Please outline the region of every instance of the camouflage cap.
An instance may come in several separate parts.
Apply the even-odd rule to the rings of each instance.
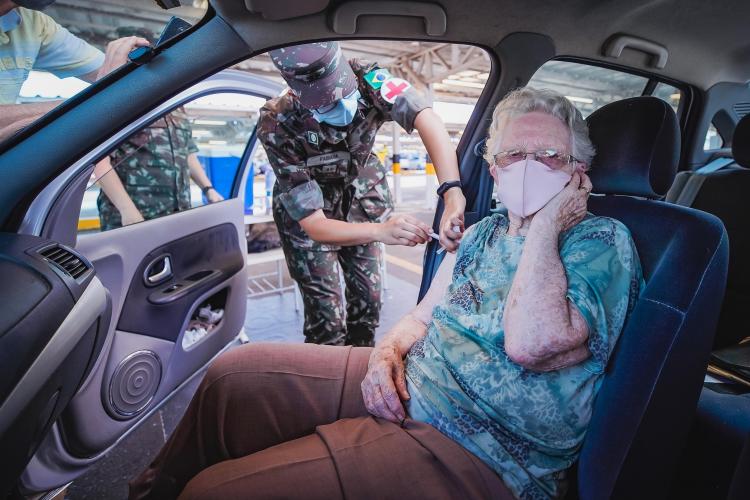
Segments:
[[[329,105],[342,98],[349,95],[357,89],[358,85],[356,77],[349,64],[343,57],[339,43],[335,42],[318,42],[272,50],[269,54],[274,64],[299,99],[302,105],[309,109],[316,109]]]

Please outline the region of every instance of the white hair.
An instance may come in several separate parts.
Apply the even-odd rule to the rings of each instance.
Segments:
[[[522,87],[507,94],[503,100],[499,102],[494,110],[484,153],[485,160],[490,164],[494,163],[493,155],[499,152],[502,130],[510,118],[532,112],[544,112],[559,119],[570,129],[571,141],[571,154],[580,161],[589,166],[595,154],[595,149],[589,137],[587,125],[580,112],[569,100],[562,95],[551,90]]]

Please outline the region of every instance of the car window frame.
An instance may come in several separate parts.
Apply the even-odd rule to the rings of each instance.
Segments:
[[[133,135],[149,128],[153,123],[157,122],[177,109],[201,98],[210,95],[230,93],[246,95],[268,100],[265,97],[259,96],[247,91],[208,90],[199,94],[195,94],[190,96],[181,103],[176,104],[155,117],[154,121],[150,122],[145,126],[136,130],[129,135],[122,136],[117,145],[95,160],[94,165],[113,153],[116,150]],[[248,166],[252,159],[252,155],[255,149],[255,142],[257,138],[257,132],[258,120],[256,120],[244,144],[243,151],[239,158],[239,161],[232,182],[228,199],[233,199],[239,196],[243,177]],[[99,177],[91,184],[87,183],[86,191],[99,182],[101,178],[117,170],[119,164],[111,167],[106,173]],[[201,208],[211,203],[203,203],[199,205],[192,206],[185,211]],[[174,214],[166,214],[149,220],[155,220],[164,218]],[[89,234],[79,230],[78,235]]]
[[[593,66],[641,77],[647,80],[643,90],[641,92],[640,96],[651,96],[657,85],[661,83],[669,85],[677,89],[681,92],[680,100],[676,114],[679,121],[689,107],[689,98],[692,97],[691,87],[685,83],[646,71],[617,64],[604,61],[572,56],[557,56],[545,62],[545,64],[551,61],[560,61]],[[537,69],[541,69],[542,65]]]
[[[248,83],[229,79],[231,75],[224,75],[220,73],[231,70],[224,69],[207,77],[161,104],[144,113],[90,150],[53,179],[31,203],[21,224],[20,232],[53,238],[54,228],[49,228],[49,222],[55,218],[51,215],[60,208],[57,204],[65,198],[64,193],[87,170],[92,171],[95,164],[118,147],[123,140],[147,126],[158,118],[191,101],[208,95],[226,92],[235,92],[266,99],[272,98],[259,92],[267,89],[273,97],[280,92],[280,84],[252,75],[258,81],[266,84],[263,88],[253,91],[246,89]],[[236,197],[249,160],[253,151],[246,144],[238,171],[243,176],[235,177],[232,189],[232,197]],[[247,143],[256,138],[257,124]],[[228,78],[222,80],[223,75]]]
[[[658,83],[662,83],[673,86],[681,92],[680,100],[676,114],[680,131],[681,147],[678,170],[683,170],[689,162],[689,134],[697,127],[699,118],[696,112],[700,95],[696,88],[686,83],[651,72],[606,61],[581,57],[561,55],[552,58],[545,62],[554,61],[570,62],[589,65],[626,73],[648,79],[640,96],[651,96]],[[650,93],[645,92],[650,89]]]

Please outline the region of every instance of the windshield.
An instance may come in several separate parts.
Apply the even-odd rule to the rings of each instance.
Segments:
[[[31,2],[0,0],[0,144],[18,131],[126,62],[128,53],[135,47],[155,44],[171,17],[176,16],[192,25],[204,15],[207,7],[207,0],[183,0],[183,6],[165,11],[153,0],[128,0],[126,7],[123,2],[90,0]],[[38,11],[35,4],[50,4]],[[18,5],[35,6],[29,9]]]

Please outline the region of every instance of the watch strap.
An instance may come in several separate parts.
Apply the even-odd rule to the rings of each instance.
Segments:
[[[459,180],[450,181],[444,182],[439,186],[437,190],[437,194],[442,198],[446,191],[454,187],[458,187],[460,188],[463,186]]]

